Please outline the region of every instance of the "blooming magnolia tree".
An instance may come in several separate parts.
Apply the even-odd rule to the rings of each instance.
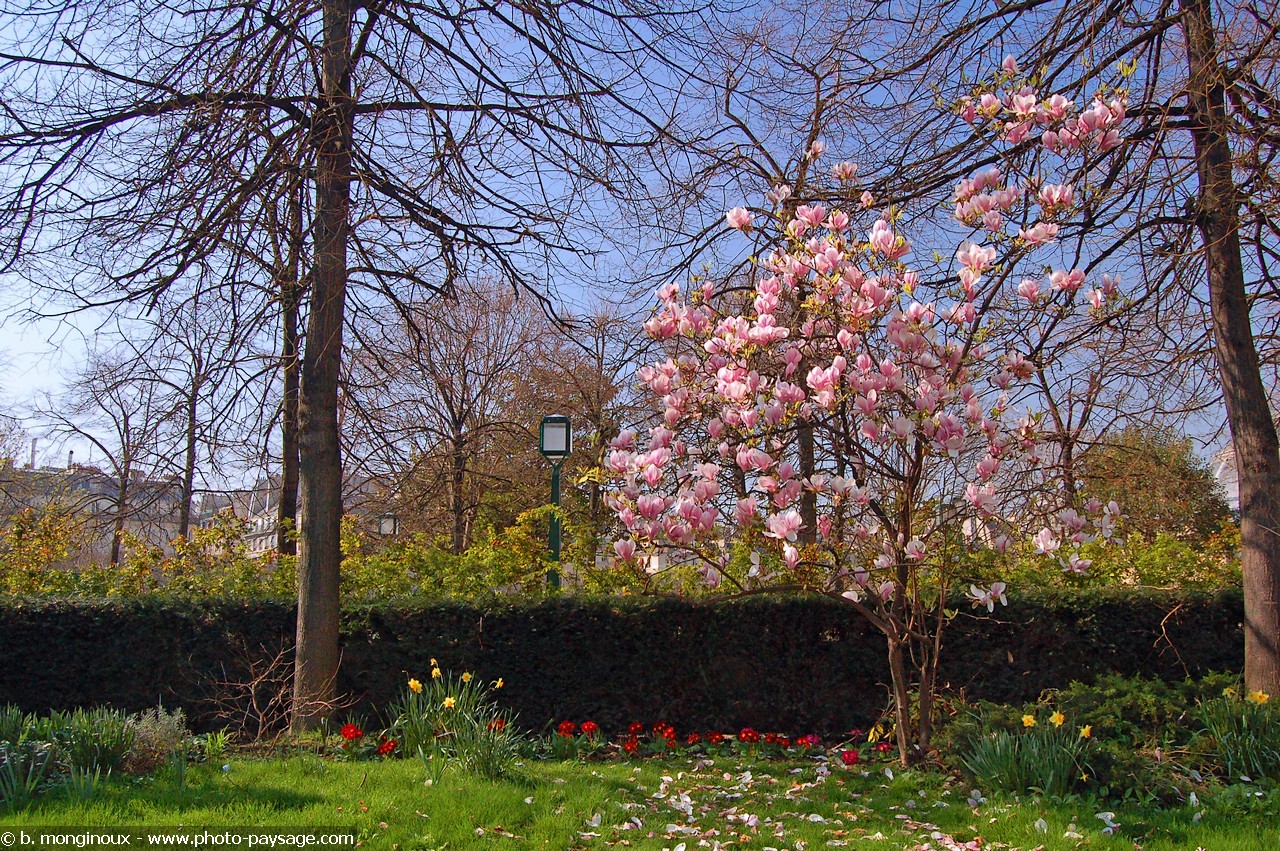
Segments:
[[[913,251],[893,209],[880,209],[868,192],[846,207],[797,202],[785,184],[768,192],[767,223],[745,207],[728,211],[727,224],[745,234],[764,228],[770,245],[738,287],[698,281],[690,291],[665,284],[646,330],[670,356],[640,371],[641,380],[661,403],[662,421],[643,438],[626,431],[614,441],[606,466],[614,481],[608,501],[626,532],[613,546],[621,564],[646,568],[658,550],[673,554],[668,563],[695,564],[709,585],[740,593],[803,589],[847,601],[886,638],[901,759],[907,764],[927,753],[937,660],[950,599],[962,593],[987,612],[1006,600],[1004,583],[974,584],[961,574],[955,547],[980,543],[1002,549],[1026,530],[1002,499],[1001,483],[1014,468],[1023,477],[1039,465],[1038,418],[1016,408],[1019,388],[1034,372],[1026,355],[1001,344],[1001,329],[1030,311],[1104,311],[1118,296],[1114,282],[1105,277],[1091,288],[1083,272],[1049,266],[1013,285],[1012,273],[1050,250],[1058,229],[1090,190],[1043,177],[1050,152],[1062,168],[1094,159],[1119,143],[1124,98],[1098,99],[1081,112],[1058,96],[1041,101],[1008,64],[986,91],[959,106],[967,120],[1005,142],[1006,167],[987,168],[956,186],[954,218],[986,235],[958,246],[953,272],[929,281],[907,261]],[[1073,547],[1111,534],[1120,509],[1095,503],[1067,508],[1034,534],[1035,548],[1074,571],[1088,568]],[[840,162],[833,176],[853,188],[856,168]],[[820,142],[807,151],[810,164],[824,153]],[[915,688],[919,694],[919,716],[910,711]]]

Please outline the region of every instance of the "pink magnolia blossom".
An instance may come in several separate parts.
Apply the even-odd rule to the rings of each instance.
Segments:
[[[1057,551],[1061,546],[1060,541],[1056,538],[1051,530],[1047,528],[1042,528],[1032,539],[1033,544],[1037,552],[1044,555],[1049,555]]]
[[[1092,560],[1081,558],[1078,552],[1073,552],[1063,567],[1063,572],[1081,575],[1085,574],[1092,565]]]
[[[1059,209],[1071,207],[1074,202],[1074,188],[1069,184],[1047,184],[1041,187],[1038,196],[1038,201],[1041,207],[1047,211],[1054,211]]]
[[[617,557],[625,561],[630,561],[635,557],[636,549],[636,545],[634,541],[629,539],[623,539],[614,542],[613,547]]]
[[[1084,273],[1080,270],[1076,269],[1071,271],[1053,270],[1050,275],[1050,282],[1053,289],[1058,291],[1075,292],[1083,285],[1085,278]]]
[[[766,536],[787,541],[795,541],[797,533],[802,526],[802,520],[798,511],[792,510],[781,513],[770,515],[766,520]]]
[[[1018,236],[1030,246],[1038,246],[1051,242],[1056,239],[1059,229],[1057,224],[1046,222],[1039,222],[1029,229],[1021,229]]]
[[[994,612],[995,604],[998,600],[1002,605],[1007,605],[1007,600],[1005,595],[1006,587],[1004,582],[995,582],[985,589],[975,585],[971,585],[967,595],[973,602],[976,607],[986,607],[989,612]]]
[[[752,226],[753,216],[748,210],[742,207],[736,207],[731,209],[727,212],[725,217],[728,225],[735,230],[746,231],[750,230]]]
[[[1115,298],[1119,295],[1119,290],[1120,280],[1119,276],[1114,276],[1107,274],[1103,274],[1101,280],[1101,289],[1103,294],[1108,300]]]
[[[966,497],[982,516],[990,516],[994,514],[997,507],[996,492],[994,486],[982,486],[971,482],[966,487]]]

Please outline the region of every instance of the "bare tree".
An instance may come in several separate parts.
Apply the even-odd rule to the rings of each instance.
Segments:
[[[63,440],[88,443],[95,451],[94,461],[106,468],[101,482],[94,467],[84,467],[83,482],[71,484],[77,498],[76,509],[105,522],[108,545],[108,563],[114,567],[121,562],[123,537],[127,529],[163,535],[169,519],[168,505],[176,500],[177,482],[156,476],[155,455],[158,428],[168,412],[155,383],[141,380],[131,370],[133,363],[96,351],[84,371],[71,385],[62,403],[38,411],[39,417],[52,424],[52,432]]]
[[[246,267],[229,236],[255,220],[262,189],[300,172],[310,192],[309,273],[298,402],[301,534],[295,726],[315,725],[333,686],[338,657],[338,547],[342,475],[337,418],[344,326],[349,311],[369,310],[389,300],[409,305],[477,270],[542,296],[558,272],[599,249],[596,199],[646,185],[624,155],[665,133],[669,118],[653,102],[670,77],[650,72],[661,45],[678,34],[680,9],[641,0],[459,9],[445,3],[336,1],[173,6],[144,0],[104,8],[67,0],[38,10],[6,5],[4,59],[0,161],[6,166],[0,224],[7,236],[3,267],[36,282],[59,281],[61,309],[153,299],[200,261]],[[43,273],[78,257],[76,274],[51,278]],[[126,245],[102,234],[130,229],[140,237]]]
[[[354,329],[355,344],[349,371],[347,402],[359,421],[358,429],[349,421],[347,429],[359,435],[356,452],[369,455],[373,467],[393,474],[409,501],[422,506],[441,505],[433,494],[447,494],[441,514],[454,553],[465,550],[482,500],[507,472],[507,464],[495,464],[495,446],[506,432],[527,435],[524,417],[510,404],[539,362],[548,358],[550,324],[537,305],[496,281],[458,281],[452,298],[417,307],[371,327]],[[422,519],[434,527],[430,513]]]

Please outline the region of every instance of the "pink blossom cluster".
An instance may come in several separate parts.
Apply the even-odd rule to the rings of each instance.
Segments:
[[[1121,142],[1120,126],[1126,118],[1126,100],[1123,93],[1107,98],[1099,94],[1087,109],[1077,114],[1074,102],[1057,93],[1041,100],[1035,88],[1018,84],[1017,73],[1008,73],[1008,67],[1016,67],[1016,63],[1005,67],[1006,75],[999,79],[999,86],[971,97],[963,98],[957,108],[961,118],[975,127],[989,126],[1007,143],[1017,145],[1029,139],[1038,129],[1041,133],[1040,142],[1046,150],[1064,155],[1075,150],[1090,148],[1106,153]]]
[[[954,253],[959,288],[943,301],[918,298],[921,275],[905,263],[912,247],[892,210],[877,214],[866,197],[850,211],[810,202],[783,214],[792,189],[781,183],[766,194],[779,238],[756,266],[749,286],[717,290],[709,281],[683,295],[674,283],[659,289],[656,311],[643,327],[667,354],[663,360],[639,370],[638,379],[660,401],[661,419],[645,436],[626,431],[613,441],[604,465],[613,482],[606,499],[626,533],[613,547],[623,562],[660,547],[680,548],[696,559],[707,582],[716,586],[730,574],[729,541],[746,538],[774,551],[790,572],[804,565],[823,576],[818,589],[875,608],[906,592],[904,578],[913,565],[940,565],[936,528],[923,507],[944,481],[961,481],[966,516],[985,528],[1005,526],[1000,469],[1031,469],[1042,459],[1038,417],[1011,413],[1013,392],[1035,377],[1036,365],[1027,353],[994,344],[981,330],[1003,281],[1000,245],[966,241]],[[1037,206],[1045,218],[1067,216],[1078,200],[1070,184],[1039,183],[1035,193],[1010,188],[1002,169],[989,167],[955,188],[956,218],[989,228],[1020,205]],[[1013,120],[1087,134],[1112,131],[1124,112],[1092,110],[1075,119],[1069,102],[1021,90],[1002,100],[991,94],[968,104],[974,118]],[[1033,538],[1039,552],[1058,558],[1063,547],[1113,537],[1118,507],[1089,504],[1083,514],[1069,508]],[[1037,309],[1059,294],[1068,300],[1087,283],[1083,271],[1051,269],[1046,279],[1025,278],[1015,289],[1025,304]],[[1018,256],[1050,241],[1058,225],[1044,220],[1019,235]],[[1005,599],[1005,586],[996,584],[968,589],[974,604],[990,609]],[[1088,295],[1096,311],[1118,295],[1117,281],[1106,276]],[[726,213],[726,224],[745,233],[756,227],[754,215],[740,206]],[[740,584],[770,578],[755,556],[750,571],[733,580]],[[1062,561],[1064,571],[1088,569],[1077,552]],[[988,541],[1002,551],[1013,541],[1004,531]],[[836,175],[851,180],[857,170],[841,163]],[[812,146],[805,156],[816,160],[824,151]]]

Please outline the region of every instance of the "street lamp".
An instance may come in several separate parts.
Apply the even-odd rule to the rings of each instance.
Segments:
[[[552,464],[551,501],[557,510],[557,514],[552,516],[549,526],[549,545],[553,561],[558,565],[561,558],[561,531],[558,511],[560,504],[560,469],[562,462],[572,453],[572,431],[569,418],[562,415],[547,415],[542,419],[540,427],[540,451]],[[560,588],[560,579],[556,567],[548,571],[548,585],[553,588]]]

